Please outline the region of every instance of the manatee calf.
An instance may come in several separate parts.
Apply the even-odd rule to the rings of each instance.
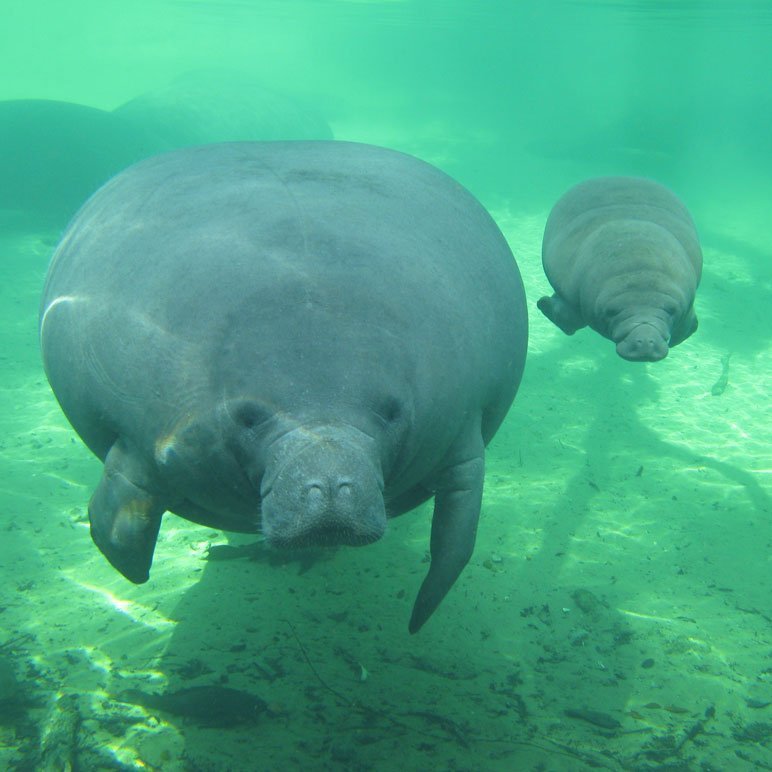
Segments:
[[[542,298],[538,301],[538,309],[568,335],[587,325],[615,342],[619,356],[632,361],[656,361],[666,357],[669,348],[681,343],[697,329],[697,320],[693,306],[702,266],[702,255],[694,223],[682,202],[666,188],[648,179],[628,177],[606,177],[588,180],[577,185],[564,194],[551,211],[544,232],[542,254],[544,270],[556,294]]]
[[[420,589],[409,626],[413,633],[424,624],[457,578],[472,553],[483,491],[484,449],[508,411],[521,379],[527,344],[527,319],[522,281],[507,243],[489,215],[468,192],[440,171],[410,156],[366,145],[330,141],[219,144],[181,150],[143,161],[115,177],[87,202],[67,229],[51,261],[41,304],[40,335],[46,374],[65,413],[88,447],[105,462],[102,478],[88,505],[92,537],[109,561],[133,582],[146,582],[164,510],[215,528],[247,532],[261,530],[270,546],[293,548],[306,545],[364,545],[382,536],[388,520],[434,497],[430,569]]]

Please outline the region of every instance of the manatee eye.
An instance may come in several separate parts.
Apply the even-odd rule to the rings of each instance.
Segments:
[[[384,399],[376,410],[377,415],[387,424],[395,421],[401,416],[401,406],[399,400],[394,397],[389,397]]]
[[[606,319],[610,319],[616,316],[620,313],[620,309],[616,306],[609,306],[604,310],[604,315]]]
[[[269,416],[266,410],[260,404],[247,400],[240,402],[230,410],[234,422],[240,427],[249,430],[251,430],[268,420]]]

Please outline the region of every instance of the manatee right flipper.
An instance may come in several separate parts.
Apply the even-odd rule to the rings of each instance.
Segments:
[[[137,584],[147,582],[162,516],[167,507],[156,495],[149,492],[143,485],[145,477],[141,464],[136,461],[119,439],[111,448],[105,459],[103,475],[89,503],[89,518],[92,539],[111,564],[127,578]]]
[[[571,305],[570,305],[556,293],[551,296],[544,296],[538,300],[537,306],[542,313],[565,333],[569,335],[573,334],[579,329],[588,325],[580,316]]]
[[[436,491],[430,543],[431,560],[429,571],[421,586],[414,605],[409,627],[410,634],[417,633],[438,606],[458,577],[472,555],[480,512],[484,478],[484,449],[482,437],[478,436],[469,444],[467,457],[447,467],[435,480]]]

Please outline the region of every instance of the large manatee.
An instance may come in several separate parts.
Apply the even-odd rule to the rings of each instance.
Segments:
[[[555,292],[553,296],[540,298],[538,308],[565,333],[570,334],[587,325],[614,342],[619,356],[632,361],[656,361],[666,357],[669,348],[681,343],[697,329],[697,319],[693,306],[702,266],[702,255],[694,224],[684,204],[668,189],[648,179],[631,177],[601,177],[583,182],[570,189],[553,207],[545,228],[542,250],[544,270]]]
[[[147,580],[163,511],[218,528],[247,532],[261,530],[269,544],[281,547],[370,543],[383,535],[388,519],[434,497],[430,570],[420,589],[409,626],[413,633],[425,623],[461,572],[473,550],[483,489],[484,449],[508,411],[521,379],[527,344],[527,318],[521,278],[506,241],[486,211],[466,190],[432,166],[400,153],[352,142],[225,143],[181,150],[143,161],[114,178],[89,200],[70,225],[52,259],[41,303],[40,335],[46,373],[64,412],[90,449],[104,461],[103,476],[88,506],[92,537],[113,565],[135,583]]]

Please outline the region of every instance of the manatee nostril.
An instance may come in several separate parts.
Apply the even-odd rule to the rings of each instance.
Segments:
[[[325,497],[324,489],[321,483],[317,482],[310,482],[305,487],[305,494],[309,503],[318,502],[322,501]]]
[[[350,497],[353,493],[353,484],[349,481],[343,481],[338,483],[337,494],[340,497]]]

